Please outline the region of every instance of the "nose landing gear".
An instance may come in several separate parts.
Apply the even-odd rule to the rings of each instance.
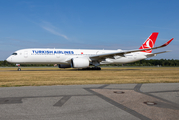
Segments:
[[[17,71],[21,71],[21,68],[18,68]]]
[[[21,71],[20,64],[16,64],[17,67],[18,65],[18,67],[17,71]]]

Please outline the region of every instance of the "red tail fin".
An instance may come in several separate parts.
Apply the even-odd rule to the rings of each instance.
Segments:
[[[139,49],[153,48],[158,35],[158,32],[153,32],[148,38],[142,45]],[[144,52],[150,53],[153,51],[151,50],[147,50],[145,51],[141,51]]]

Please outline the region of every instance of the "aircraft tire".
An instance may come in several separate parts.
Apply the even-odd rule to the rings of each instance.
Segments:
[[[82,68],[82,70],[101,70],[101,68],[99,67],[90,67],[86,68]]]
[[[17,71],[21,71],[21,68],[18,68]]]
[[[101,68],[99,67],[92,67],[92,70],[101,70]]]

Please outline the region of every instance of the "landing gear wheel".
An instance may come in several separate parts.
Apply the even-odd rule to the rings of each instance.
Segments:
[[[82,70],[101,70],[101,68],[99,67],[90,67],[86,68],[82,68]]]
[[[92,67],[91,70],[101,70],[101,68],[99,67]]]
[[[93,67],[93,70],[101,70],[101,68],[99,67]]]
[[[18,68],[17,71],[21,71],[21,68]]]

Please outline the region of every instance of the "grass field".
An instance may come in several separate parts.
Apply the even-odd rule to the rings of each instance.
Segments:
[[[104,68],[103,67],[101,71],[89,71],[85,70],[85,71],[73,69],[62,69],[50,67],[48,68],[31,68],[25,67],[27,68],[22,68],[22,71],[17,71],[17,68],[13,67],[15,68],[0,68],[0,87],[21,86],[33,86],[54,85],[71,85],[76,84],[74,85],[89,84],[111,84],[132,83],[166,83],[179,82],[179,67],[124,67],[108,68]]]

